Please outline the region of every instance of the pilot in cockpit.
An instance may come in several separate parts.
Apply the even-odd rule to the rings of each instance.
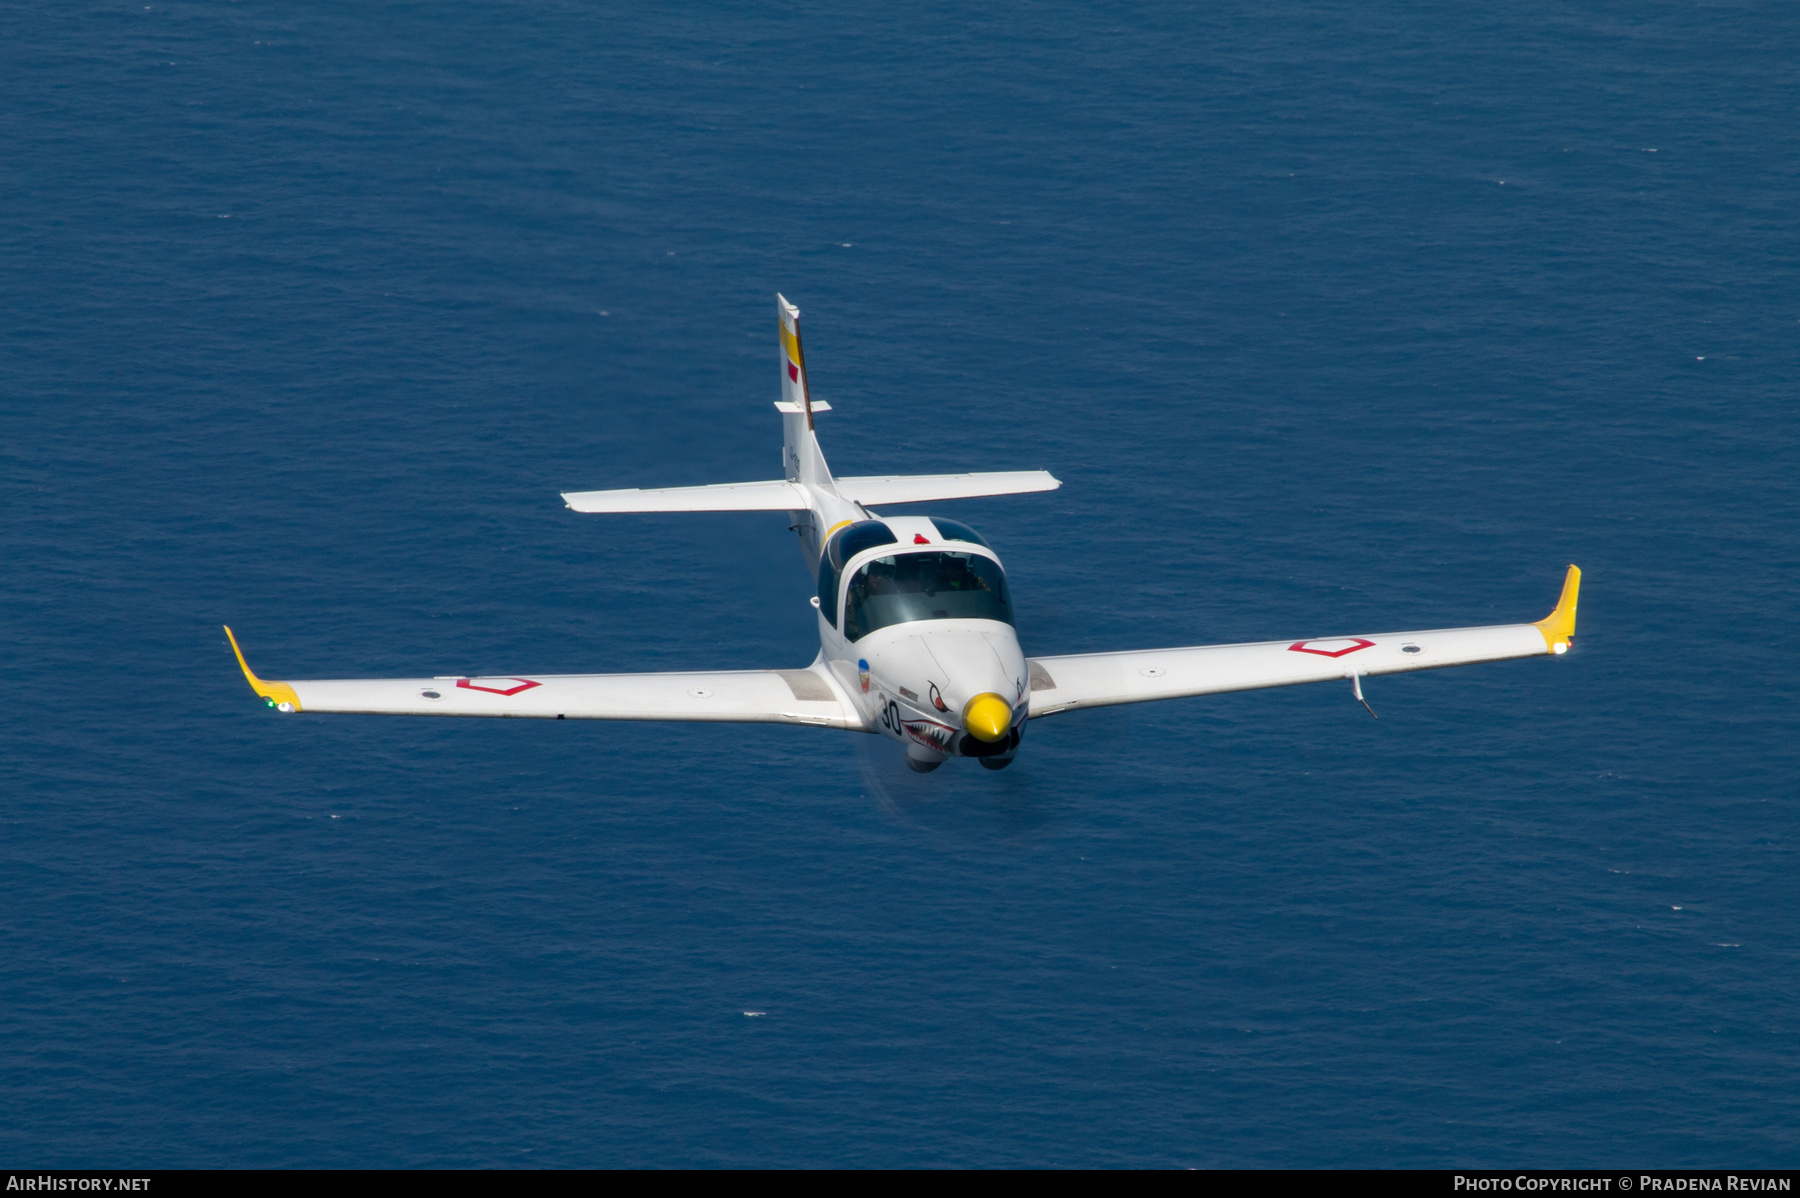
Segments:
[[[861,584],[855,588],[864,596],[919,594],[934,595],[941,591],[971,591],[988,589],[981,579],[971,571],[965,556],[940,553],[924,553],[881,558],[871,562],[854,582]]]

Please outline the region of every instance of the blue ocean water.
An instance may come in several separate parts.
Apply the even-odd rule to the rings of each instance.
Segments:
[[[1800,1144],[1796,420],[1800,351],[1800,9],[1752,4],[969,6],[156,3],[0,8],[0,1155],[39,1165],[1793,1165]],[[247,692],[218,626],[229,621],[266,678],[803,666],[816,651],[806,569],[778,516],[575,517],[558,490],[768,478],[779,470],[773,293],[802,307],[826,454],[840,473],[1048,467],[1059,493],[942,506],[993,539],[1013,574],[1025,649],[1038,654],[1538,619],[1573,561],[1587,574],[1573,655],[1371,681],[1372,722],[1343,688],[1298,688],[1040,720],[1014,769],[911,775],[869,739],[795,728],[279,717]]]

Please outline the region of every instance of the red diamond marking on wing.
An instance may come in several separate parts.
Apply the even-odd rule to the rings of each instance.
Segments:
[[[790,361],[787,366],[787,370],[790,380],[797,383],[799,378],[799,369],[797,365]]]
[[[508,688],[501,688],[477,685],[469,679],[459,679],[455,685],[460,689],[472,690],[504,696],[511,696],[541,685],[541,683],[527,679],[513,678],[519,685]],[[499,681],[495,679],[487,679],[483,681]]]
[[[1373,646],[1374,642],[1361,638],[1327,638],[1319,640],[1298,641],[1289,647],[1289,651],[1308,653],[1335,659]],[[1333,648],[1315,648],[1311,645],[1332,646],[1342,646]]]

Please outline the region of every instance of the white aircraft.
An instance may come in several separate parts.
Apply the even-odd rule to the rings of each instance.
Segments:
[[[1012,763],[1028,720],[1084,708],[1345,679],[1363,707],[1362,677],[1566,652],[1574,634],[1580,571],[1571,564],[1555,611],[1536,623],[1031,658],[1026,658],[1015,631],[1011,593],[999,556],[974,530],[952,519],[878,515],[872,507],[1055,490],[1061,483],[1045,471],[833,478],[815,439],[814,418],[830,405],[811,400],[796,308],[778,296],[785,478],[767,481],[678,488],[564,493],[568,508],[582,513],[786,511],[816,577],[820,652],[807,668],[739,671],[263,682],[251,671],[228,626],[228,636],[250,686],[281,712],[789,723],[875,733],[902,743],[911,768],[928,773],[952,757],[974,758],[992,770]]]

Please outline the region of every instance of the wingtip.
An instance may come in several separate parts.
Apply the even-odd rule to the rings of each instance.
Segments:
[[[1576,614],[1581,575],[1578,565],[1570,564],[1566,573],[1563,588],[1555,609],[1547,617],[1534,623],[1546,641],[1547,652],[1554,654],[1565,653],[1571,646],[1576,624]]]
[[[257,677],[248,665],[245,657],[229,626],[222,626],[246,679],[254,691],[266,700],[269,706],[285,712],[296,712],[302,710],[297,694],[289,684],[278,682],[266,682]]]

